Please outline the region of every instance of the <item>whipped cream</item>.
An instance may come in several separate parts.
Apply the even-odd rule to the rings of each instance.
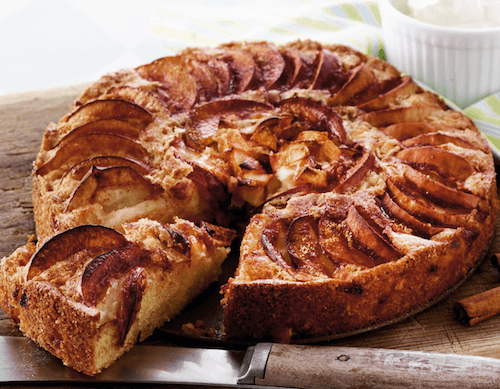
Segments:
[[[406,14],[420,21],[439,26],[461,28],[481,28],[500,27],[500,0],[406,0],[406,4],[401,4],[400,10]]]

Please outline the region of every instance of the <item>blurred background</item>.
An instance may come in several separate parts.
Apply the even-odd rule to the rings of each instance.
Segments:
[[[0,0],[0,94],[11,93],[48,88],[90,81],[109,71],[142,63],[153,59],[160,55],[163,49],[161,39],[151,34],[151,19],[156,2],[148,0],[137,1],[133,0],[110,1],[104,0],[87,0],[83,1],[63,0]]]

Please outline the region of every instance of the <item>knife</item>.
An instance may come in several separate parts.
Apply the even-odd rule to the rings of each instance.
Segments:
[[[202,348],[137,345],[106,370],[95,377],[89,377],[64,366],[59,360],[25,337],[0,337],[0,384],[28,383],[33,384],[61,383],[176,384],[217,386],[243,388],[281,388],[285,387],[304,388],[466,388],[479,388],[484,389],[500,387],[500,359],[484,357],[387,349],[259,343],[244,350],[229,350],[217,348]]]

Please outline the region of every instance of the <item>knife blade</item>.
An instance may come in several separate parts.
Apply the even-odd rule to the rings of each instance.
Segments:
[[[59,360],[24,337],[0,337],[0,383],[103,383],[126,384],[176,384],[217,386],[247,388],[281,388],[285,387],[304,388],[366,388],[479,388],[484,389],[500,387],[500,360],[494,358],[449,354],[429,353],[414,351],[348,347],[296,345],[287,345],[271,343],[260,343],[245,350],[229,350],[217,348],[193,348],[189,347],[137,345],[106,370],[95,377],[89,377],[64,366]]]

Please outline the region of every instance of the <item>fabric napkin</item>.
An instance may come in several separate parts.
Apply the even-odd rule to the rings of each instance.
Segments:
[[[354,1],[349,3],[326,0],[309,1],[305,0],[263,0],[241,1],[213,0],[209,2],[190,0],[174,3],[169,0],[164,0],[159,2],[153,16],[152,25],[153,34],[162,38],[168,49],[174,53],[188,46],[212,46],[233,40],[248,41],[269,40],[279,44],[299,39],[310,39],[325,42],[345,44],[370,55],[379,55],[382,48],[382,40],[380,26],[380,17],[376,1]]]

